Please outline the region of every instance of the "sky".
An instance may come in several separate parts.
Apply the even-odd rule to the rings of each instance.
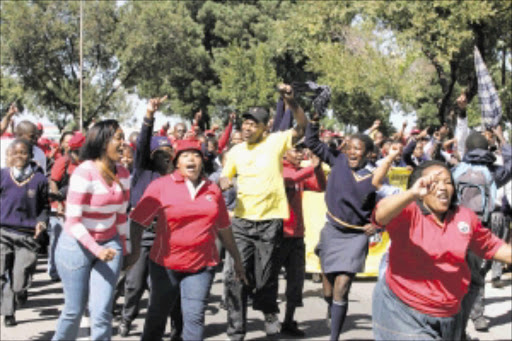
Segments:
[[[125,128],[125,135],[127,135],[133,131],[138,130],[145,115],[148,101],[139,99],[136,95],[129,95],[129,100],[132,101],[134,109],[134,115],[136,122],[133,127]],[[53,138],[59,138],[58,128],[45,117],[39,118],[26,111],[24,113],[14,118],[15,122],[19,122],[22,120],[28,120],[37,123],[42,123],[45,127],[45,136]],[[402,111],[400,110],[399,106],[395,106],[395,110],[390,114],[390,123],[399,131],[404,121],[409,122],[405,132],[407,132],[416,126],[416,116],[414,113],[407,115]],[[171,116],[166,116],[159,112],[155,113],[155,130],[157,130],[168,121],[172,127],[179,122],[185,122],[181,117]],[[188,126],[190,126],[190,122],[186,122]]]

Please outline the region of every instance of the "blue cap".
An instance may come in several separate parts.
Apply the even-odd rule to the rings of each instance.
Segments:
[[[157,149],[161,147],[172,147],[172,146],[169,140],[166,136],[152,136],[151,138],[150,147],[150,151],[151,153]]]

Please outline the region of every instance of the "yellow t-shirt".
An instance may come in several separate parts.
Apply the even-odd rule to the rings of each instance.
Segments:
[[[293,130],[291,129],[286,131],[272,133],[259,143],[254,145],[249,145],[245,142],[235,146],[228,153],[226,162],[221,176],[231,178],[237,175],[237,185],[238,189],[236,207],[233,214],[237,217],[257,221],[273,219],[287,219],[289,215],[288,206],[282,172],[283,168],[282,161],[285,152],[292,147]]]

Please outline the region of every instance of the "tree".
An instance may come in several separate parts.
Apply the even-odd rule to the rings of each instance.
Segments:
[[[214,75],[210,67],[209,57],[203,45],[203,36],[202,27],[192,19],[191,14],[185,2],[152,2],[150,6],[147,2],[130,1],[121,7],[121,19],[119,33],[119,46],[117,56],[120,63],[125,66],[125,74],[129,69],[130,75],[129,80],[124,83],[130,90],[136,92],[141,98],[150,98],[156,96],[168,95],[170,104],[162,108],[163,112],[178,114],[184,116],[191,116],[197,108],[205,107],[209,104],[208,90],[213,84]]]
[[[26,2],[3,2],[1,26],[2,34],[2,72],[16,78],[22,85],[31,110],[40,114],[45,113],[61,130],[71,121],[78,121],[79,107],[79,2],[56,1],[44,2],[28,1]],[[117,45],[116,36],[118,19],[118,9],[115,2],[89,1],[83,3],[84,9],[83,117],[85,128],[96,116],[121,118],[128,113],[126,106],[123,85],[130,77],[130,70],[119,63],[115,55]]]
[[[511,46],[512,6],[511,2],[501,1],[388,1],[368,3],[364,11],[376,24],[393,30],[401,50],[407,53],[419,50],[436,70],[436,79],[432,86],[438,89],[425,92],[425,97],[420,98],[416,106],[422,108],[424,115],[429,114],[437,117],[439,124],[447,121],[454,106],[455,100],[463,90],[470,102],[478,92],[473,60],[473,46],[477,46],[488,66],[497,65],[500,46]]]
[[[215,57],[214,69],[217,71],[220,81],[220,86],[210,89],[210,95],[213,103],[233,107],[242,112],[251,106],[264,106],[268,108],[275,104],[276,98],[276,85],[280,82],[275,72],[274,66],[271,60],[272,54],[268,46],[264,42],[246,49],[242,47],[237,43],[235,43],[224,49],[219,49]]]
[[[399,101],[406,108],[414,103],[422,89],[428,85],[431,78],[431,70],[415,55],[403,55],[390,48],[390,33],[377,27],[362,15],[364,7],[368,3],[308,2],[301,2],[288,18],[276,23],[274,39],[269,43],[274,45],[278,54],[288,51],[305,61],[304,69],[319,83],[330,85],[332,92],[331,106],[335,115],[342,123],[356,126],[361,130],[369,127],[375,119],[379,118],[385,123],[384,127],[389,128],[388,118],[394,101]]]

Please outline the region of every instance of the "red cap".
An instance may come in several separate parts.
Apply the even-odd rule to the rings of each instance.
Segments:
[[[411,135],[418,134],[421,132],[419,129],[415,128],[413,129],[412,129],[410,133]]]
[[[176,141],[175,146],[176,151],[175,152],[175,159],[176,161],[180,153],[186,151],[193,150],[197,151],[202,154],[202,151],[200,141],[195,139],[183,139],[185,140],[180,140]]]
[[[52,141],[47,138],[43,137],[41,138],[39,138],[37,143],[39,148],[45,153],[45,155],[49,153],[51,151]]]
[[[81,148],[85,141],[85,136],[80,132],[75,132],[72,138],[69,140],[68,145],[71,151],[72,150],[77,150],[80,148]]]
[[[37,130],[43,130],[43,125],[41,123],[37,123],[36,128],[37,126]]]
[[[333,135],[331,131],[329,130],[325,130],[321,133],[321,137],[331,137]]]

